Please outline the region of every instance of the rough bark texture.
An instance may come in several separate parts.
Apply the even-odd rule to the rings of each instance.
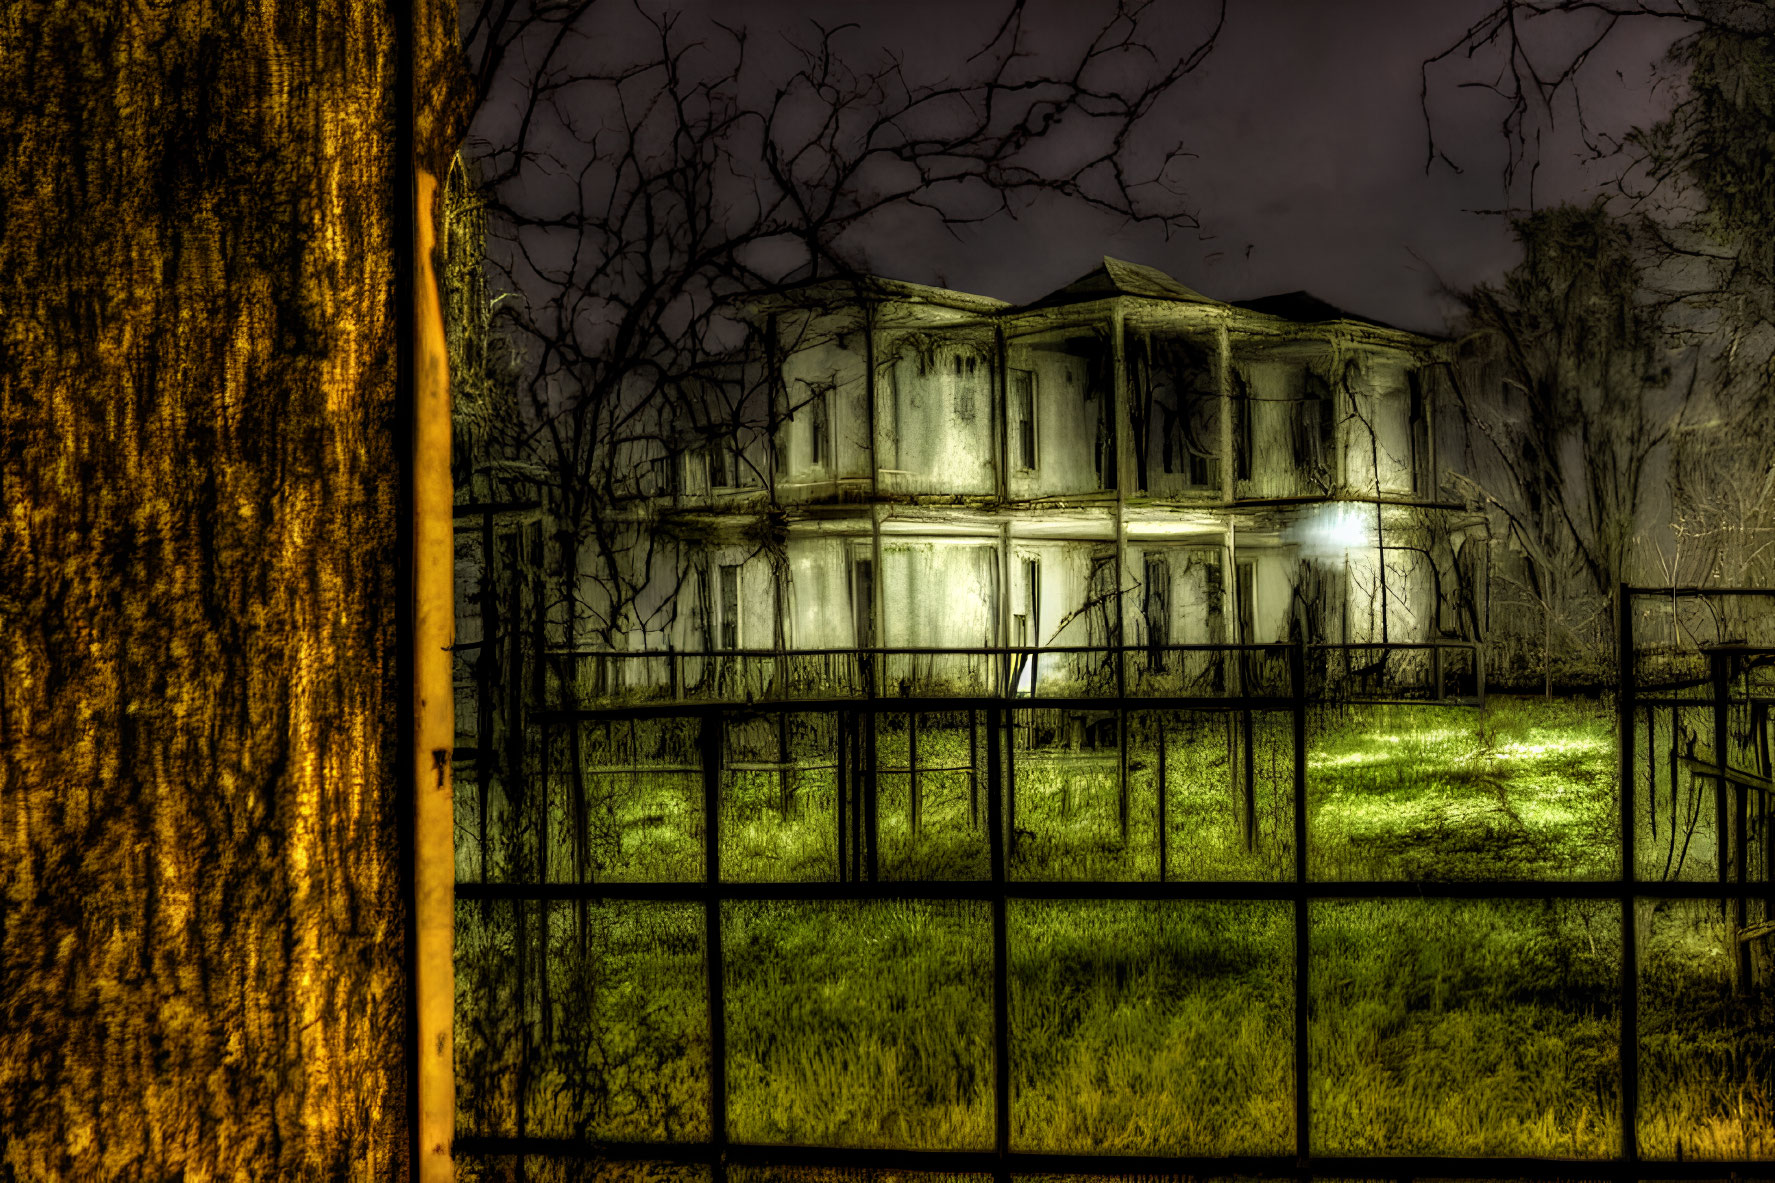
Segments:
[[[142,2],[23,0],[0,19],[0,623],[0,1169],[22,1179],[398,1178],[405,1174],[402,923],[395,788],[395,452],[393,42],[385,5],[354,0]]]

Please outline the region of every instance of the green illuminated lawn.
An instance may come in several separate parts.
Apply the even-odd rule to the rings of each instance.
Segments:
[[[1393,901],[1316,902],[1309,913],[1312,1143],[1319,1153],[1611,1155],[1619,1149],[1618,909],[1611,903]],[[1293,1146],[1293,911],[1285,902],[1012,902],[1008,907],[1014,1148],[1031,1150],[1169,1153],[1291,1153]],[[757,1142],[987,1149],[993,1140],[990,906],[962,903],[730,903],[723,908],[730,1137]],[[1489,711],[1383,708],[1314,717],[1309,759],[1309,870],[1318,879],[1600,878],[1616,874],[1613,721],[1589,703],[1496,700]],[[524,1124],[529,1133],[641,1139],[707,1136],[704,919],[699,905],[603,904],[584,909],[528,904],[529,1073]],[[1694,904],[1642,916],[1641,1147],[1649,1157],[1775,1155],[1775,1012],[1767,985],[1735,996],[1716,905]],[[1153,878],[1157,872],[1156,730],[1138,718],[1132,725],[1130,839],[1122,845],[1114,752],[1018,749],[1016,878]],[[1242,794],[1230,782],[1224,719],[1166,720],[1166,868],[1169,878],[1280,879],[1294,875],[1287,718],[1255,720],[1255,849],[1246,849]],[[464,1132],[516,1132],[516,906],[482,921],[477,905],[461,906],[458,1013],[498,1016],[458,1033]],[[810,736],[784,811],[782,778],[772,770],[730,772],[723,812],[723,874],[733,879],[816,880],[835,873],[832,780]],[[604,878],[687,880],[703,874],[696,776],[626,777],[589,832]],[[920,830],[911,832],[905,774],[880,778],[880,876],[967,879],[988,874],[984,828],[973,823],[963,770],[925,775]],[[966,765],[965,730],[920,734],[921,767]],[[905,767],[907,735],[889,724],[877,738],[882,767]],[[547,978],[552,1029],[544,1033],[540,983]],[[1698,849],[1713,841],[1705,823],[1688,835]],[[538,964],[546,911],[548,967]],[[572,832],[564,810],[549,830]]]

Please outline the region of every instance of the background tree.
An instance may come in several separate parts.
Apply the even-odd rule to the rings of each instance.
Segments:
[[[1499,0],[1423,67],[1429,167],[1454,166],[1437,137],[1431,95],[1456,61],[1478,62],[1467,85],[1492,90],[1502,101],[1506,194],[1527,202],[1524,262],[1498,294],[1477,290],[1464,301],[1473,329],[1502,348],[1491,395],[1468,385],[1466,406],[1474,426],[1493,443],[1532,447],[1496,481],[1483,480],[1495,508],[1511,505],[1510,532],[1525,553],[1530,584],[1569,565],[1580,579],[1567,593],[1525,589],[1545,606],[1578,595],[1600,612],[1613,602],[1594,599],[1598,579],[1619,577],[1742,584],[1775,577],[1762,563],[1775,526],[1767,490],[1775,388],[1775,52],[1775,9],[1749,0]],[[1581,89],[1599,48],[1627,27],[1649,25],[1670,29],[1674,39],[1662,65],[1674,98],[1666,117],[1613,136],[1599,130]],[[1616,163],[1615,191],[1587,211],[1534,211],[1534,180],[1545,136],[1570,131],[1593,157]],[[1605,419],[1589,428],[1558,409],[1525,440],[1487,428],[1516,414],[1532,368],[1546,373],[1614,370],[1612,403],[1592,403]],[[1575,295],[1585,287],[1621,328],[1598,337],[1599,324],[1579,314],[1565,340],[1529,333],[1568,356],[1560,366],[1525,367],[1506,343],[1522,335],[1524,279]],[[1559,434],[1573,432],[1610,452],[1600,467],[1588,461],[1552,481],[1548,458]],[[1578,288],[1557,274],[1587,239],[1605,248]],[[1668,362],[1645,365],[1645,350],[1665,353]],[[1598,348],[1624,351],[1606,364]],[[1570,496],[1569,513],[1547,499]]]
[[[1482,285],[1466,296],[1469,357],[1478,363],[1456,368],[1455,392],[1468,426],[1488,445],[1479,485],[1523,559],[1517,588],[1539,606],[1544,622],[1600,669],[1609,659],[1617,586],[1630,573],[1634,538],[1645,522],[1658,459],[1676,416],[1655,308],[1645,301],[1641,261],[1626,227],[1599,202],[1586,207],[1559,206],[1520,218],[1513,224],[1525,258],[1498,286]]]

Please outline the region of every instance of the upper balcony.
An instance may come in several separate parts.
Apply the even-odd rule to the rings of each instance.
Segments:
[[[638,432],[619,495],[696,513],[869,502],[1055,507],[1157,503],[1211,508],[1326,499],[1438,504],[1435,411],[1443,349],[1439,342],[1351,316],[1300,293],[1237,305],[1209,299],[1150,269],[1107,259],[1103,268],[1043,300],[1018,308],[988,298],[881,280],[822,286],[815,297],[784,297],[754,311],[755,346],[710,397],[708,413]]]
[[[954,303],[896,298],[890,290],[871,302],[779,309],[774,315],[776,401],[775,490],[782,504],[864,500],[1031,503],[1155,500],[1200,504],[1353,498],[1411,502],[1436,501],[1433,409],[1438,342],[1351,316],[1300,293],[1239,306],[1208,299],[1151,270],[1106,259],[1104,268],[1036,303],[1018,309],[958,294]]]

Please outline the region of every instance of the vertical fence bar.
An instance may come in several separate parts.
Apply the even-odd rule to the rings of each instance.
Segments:
[[[1243,801],[1246,851],[1253,854],[1257,847],[1257,834],[1255,804],[1255,753],[1253,719],[1253,711],[1247,706],[1241,711],[1240,728],[1240,737],[1243,749]],[[1250,694],[1248,681],[1244,683],[1245,693]]]
[[[1620,1058],[1621,1070],[1621,1156],[1631,1167],[1639,1158],[1637,1122],[1639,1086],[1637,936],[1636,900],[1634,893],[1637,865],[1635,822],[1633,709],[1635,702],[1635,655],[1631,589],[1623,582],[1618,595],[1618,671],[1617,704],[1620,754],[1619,785],[1621,884]]]
[[[969,767],[968,780],[970,826],[977,827],[979,823],[977,710],[970,708],[968,712]]]
[[[861,881],[864,876],[863,774],[863,739],[864,721],[859,713],[853,712],[850,721],[850,756],[851,772],[850,781],[851,795],[849,804],[850,824],[850,867],[852,881]]]
[[[589,877],[589,812],[588,789],[584,767],[584,723],[575,718],[570,724],[568,751],[570,790],[572,794],[573,854],[572,873],[576,882],[586,882]],[[606,725],[603,758],[614,763],[614,748],[610,738],[610,729]],[[614,789],[615,779],[607,776],[603,778],[605,792],[610,793]],[[546,882],[548,857],[545,845],[541,858],[543,876]],[[547,809],[545,791],[543,815],[546,825]]]
[[[480,544],[482,552],[482,571],[478,598],[481,610],[479,647],[476,652],[475,671],[477,717],[474,759],[481,849],[481,881],[487,882],[488,813],[490,809],[492,782],[491,768],[494,743],[493,634],[497,627],[497,612],[494,606],[493,512],[489,508],[483,512]]]
[[[1771,811],[1770,794],[1765,792],[1759,795],[1758,830],[1763,844],[1765,891],[1763,918],[1765,922],[1775,920],[1775,824],[1775,812]],[[1772,757],[1769,732],[1770,716],[1768,704],[1764,702],[1753,709],[1752,724],[1756,737],[1759,773],[1767,781],[1775,771],[1775,761]]]
[[[527,967],[530,956],[527,916],[531,901],[526,899],[513,900],[515,975],[515,1007],[518,1025],[518,1058],[515,1089],[515,1133],[521,1139],[527,1136],[527,1101],[531,1032]],[[518,857],[514,865],[515,878],[522,881],[528,878],[524,871],[528,861]],[[516,1179],[521,1183],[526,1180],[525,1158],[520,1155],[516,1161]],[[522,843],[521,830],[516,844],[521,851]]]
[[[1658,836],[1657,823],[1657,795],[1656,775],[1657,771],[1656,750],[1657,745],[1656,706],[1649,703],[1645,709],[1645,719],[1647,726],[1646,742],[1648,775],[1648,797],[1649,833],[1655,850]]]
[[[834,712],[836,759],[835,775],[837,876],[839,882],[847,881],[847,855],[848,817],[847,800],[849,793],[850,763],[849,756],[849,728],[847,724],[847,713],[842,709]]]
[[[1674,704],[1669,708],[1670,724],[1670,743],[1668,751],[1668,773],[1670,788],[1670,808],[1671,812],[1668,849],[1670,857],[1674,857],[1676,842],[1676,832],[1679,815],[1679,759],[1678,755],[1679,737],[1680,707]],[[1670,860],[1667,856],[1665,873],[1669,871]]]
[[[1131,805],[1129,779],[1128,722],[1125,695],[1119,700],[1117,711],[1118,767],[1118,819],[1121,845],[1125,850],[1129,842]]]
[[[1740,779],[1732,782],[1735,882],[1740,889],[1734,900],[1734,924],[1732,935],[1736,952],[1736,972],[1738,989],[1745,992],[1750,988],[1751,952],[1749,943],[1740,939],[1747,924],[1748,901],[1743,889],[1747,882],[1748,846],[1748,788]],[[1720,767],[1723,780],[1730,766],[1722,748]],[[1723,703],[1729,722],[1730,700]],[[1722,665],[1730,661],[1728,656],[1722,654]],[[1728,684],[1733,671],[1726,670]],[[1746,685],[1746,697],[1748,702],[1750,686]]]
[[[777,753],[779,764],[779,783],[780,809],[785,821],[790,816],[792,788],[791,775],[791,746],[789,740],[788,712],[780,709],[777,713]]]
[[[1162,716],[1157,725],[1157,770],[1156,775],[1157,795],[1157,847],[1158,881],[1164,883],[1167,877],[1168,830],[1167,812],[1168,796],[1167,761],[1167,737]]]
[[[1003,744],[1002,765],[1004,778],[1003,801],[1005,854],[1007,862],[1015,860],[1017,846],[1017,776],[1015,746],[1016,724],[1014,708],[998,708],[1003,720],[1001,738]],[[989,782],[992,775],[989,768]]]
[[[1714,812],[1716,835],[1716,878],[1722,886],[1728,882],[1730,858],[1726,768],[1728,760],[1727,735],[1728,687],[1725,655],[1717,650],[1709,654],[1713,713],[1714,779]],[[1725,920],[1727,915],[1726,900],[1722,897],[1720,902],[1721,920]]]
[[[994,951],[993,1007],[994,1013],[994,1142],[996,1159],[995,1180],[1002,1183],[1009,1179],[1007,1160],[1010,1138],[1010,1094],[1008,946],[1007,932],[1005,811],[1001,768],[1002,717],[1004,707],[987,708],[987,785],[990,868],[995,891],[991,903]]]
[[[919,712],[915,710],[908,713],[909,824],[912,835],[918,835],[921,819],[920,778],[918,767],[918,746]]]
[[[1311,1148],[1310,1132],[1308,1019],[1309,1015],[1309,923],[1307,891],[1307,809],[1305,648],[1303,640],[1290,648],[1290,678],[1293,761],[1292,776],[1295,896],[1294,903],[1294,954],[1295,958],[1294,1003],[1295,1128],[1297,1168],[1304,1174]]]
[[[719,894],[720,845],[719,814],[725,717],[717,710],[709,710],[701,716],[699,741],[703,796],[705,856],[705,938],[710,1041],[710,1136],[714,1153],[712,1183],[724,1183],[726,1172],[727,1118],[726,1045],[721,900]]]
[[[864,796],[863,807],[865,829],[864,840],[864,863],[868,882],[878,881],[878,760],[877,739],[878,715],[875,710],[868,710],[864,738],[864,750],[860,766]]]

